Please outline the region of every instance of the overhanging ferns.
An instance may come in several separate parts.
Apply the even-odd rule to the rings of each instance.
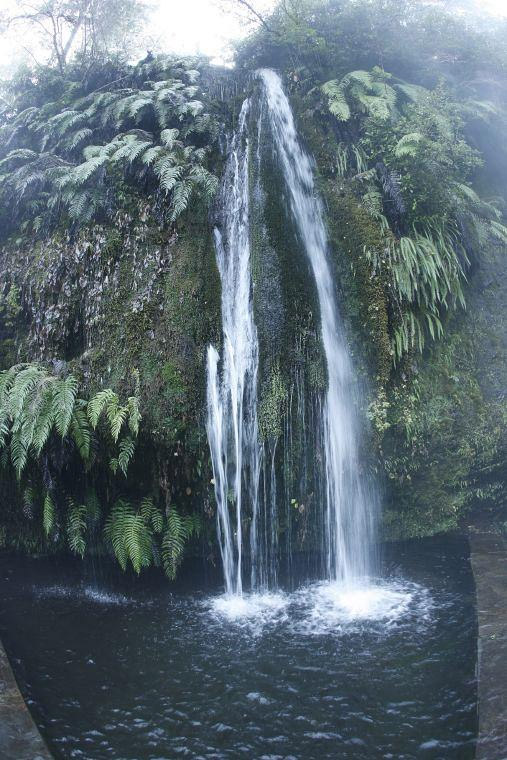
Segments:
[[[397,98],[396,91],[388,83],[389,75],[376,66],[371,72],[361,70],[350,72],[340,80],[330,80],[321,86],[322,91],[327,98],[329,111],[340,121],[347,121],[353,117],[362,114],[388,120],[395,106]]]
[[[209,201],[216,189],[217,179],[206,167],[209,150],[217,136],[217,121],[206,109],[196,84],[199,75],[194,62],[161,56],[150,65],[132,69],[121,81],[122,86],[90,93],[78,98],[69,94],[59,101],[25,109],[0,126],[0,201],[6,210],[10,208],[9,223],[33,219],[45,206],[58,215],[64,208],[71,218],[79,222],[87,222],[98,213],[110,208],[112,194],[122,181],[157,186],[168,195],[168,217],[174,221],[187,207],[191,196],[195,194]],[[139,76],[153,77],[139,86]]]
[[[88,460],[90,453],[91,431],[97,428],[100,417],[104,416],[107,429],[116,445],[122,429],[126,426],[129,432],[119,446],[118,463],[124,475],[134,452],[134,440],[138,433],[141,416],[136,395],[129,397],[125,404],[121,404],[118,395],[109,388],[99,392],[87,403],[77,398],[78,386],[76,379],[70,374],[64,378],[49,373],[44,367],[34,364],[20,364],[0,373],[0,450],[8,451],[12,464],[19,480],[30,456],[35,460],[39,459],[52,434],[72,440],[83,460]]]
[[[463,135],[463,115],[468,113],[469,105],[452,102],[451,94],[441,85],[433,91],[395,80],[383,71],[376,69],[370,72],[360,71],[351,72],[341,79],[328,81],[320,88],[327,98],[328,111],[339,121],[355,120],[350,130],[355,139],[337,144],[336,173],[341,182],[346,181],[362,206],[378,224],[381,242],[375,250],[364,250],[374,272],[381,273],[386,285],[391,314],[391,346],[394,362],[414,348],[422,351],[427,340],[440,337],[443,331],[442,319],[446,311],[465,303],[464,289],[470,256],[479,255],[485,245],[507,243],[507,229],[502,223],[502,216],[494,202],[482,200],[467,182],[468,176],[481,163],[478,155],[465,141]]]
[[[152,498],[146,497],[136,507],[126,500],[120,499],[114,505],[104,527],[104,535],[121,567],[125,570],[129,562],[136,573],[158,561],[160,543],[162,562],[165,572],[170,579],[174,579],[182,558],[186,540],[200,533],[200,518],[196,515],[188,515],[182,516],[174,506],[169,508],[167,518],[159,509]]]

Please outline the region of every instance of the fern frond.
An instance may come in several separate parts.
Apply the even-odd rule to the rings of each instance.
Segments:
[[[88,403],[87,410],[88,418],[93,429],[96,429],[102,411],[111,403],[118,402],[118,397],[110,388],[97,392]]]
[[[127,436],[119,442],[119,452],[117,460],[118,466],[126,477],[129,463],[133,457],[135,449],[135,443],[131,437]]]
[[[418,132],[406,134],[399,140],[395,148],[395,154],[397,158],[402,158],[408,156],[413,157],[417,155],[417,151],[420,149],[421,145],[424,141],[423,135]]]
[[[183,554],[184,544],[187,534],[186,527],[176,508],[171,507],[167,520],[167,526],[162,541],[162,560],[164,569],[167,575],[170,579],[174,579]]]
[[[68,541],[70,549],[76,554],[83,557],[86,549],[86,544],[84,536],[86,531],[86,525],[87,509],[86,505],[77,505],[70,497],[68,500],[68,511],[66,528]]]
[[[343,87],[337,80],[330,80],[321,87],[322,91],[326,96],[328,100],[328,107],[330,112],[340,121],[346,121],[350,119],[352,114],[346,99]]]
[[[43,506],[43,528],[46,535],[48,537],[54,527],[55,521],[55,509],[54,504],[49,492],[47,492],[44,499]]]
[[[90,455],[91,438],[86,410],[87,405],[85,401],[78,399],[75,403],[70,424],[70,433],[74,441],[83,460],[88,460]]]
[[[78,387],[76,379],[70,374],[66,379],[55,381],[53,386],[52,403],[53,414],[57,431],[63,437],[67,435],[72,418]]]
[[[137,396],[130,396],[127,400],[128,424],[129,428],[133,435],[137,436],[139,429],[139,425],[142,418],[139,409],[139,404]]]

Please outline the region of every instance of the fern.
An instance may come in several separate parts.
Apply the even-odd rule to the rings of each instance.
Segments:
[[[162,560],[164,569],[168,577],[173,580],[176,576],[177,570],[182,558],[185,540],[187,537],[187,529],[184,521],[180,516],[175,507],[172,507],[169,512],[166,529],[162,541]]]
[[[153,559],[152,542],[152,529],[140,512],[136,512],[128,502],[119,500],[114,506],[106,522],[104,530],[105,537],[111,544],[115,555],[121,567],[125,570],[129,560],[135,572],[139,574],[142,568],[150,565]]]
[[[85,401],[77,399],[74,406],[70,426],[70,433],[74,441],[83,460],[88,460],[90,455],[91,436],[88,424],[88,420],[86,410],[87,405]]]
[[[35,489],[31,485],[24,488],[22,497],[23,501],[23,512],[28,518],[32,518],[36,499]]]
[[[83,557],[86,549],[86,544],[84,536],[86,529],[87,505],[77,505],[70,497],[68,500],[68,510],[66,530],[69,546],[72,552]]]
[[[330,80],[322,85],[321,90],[327,99],[328,111],[340,121],[348,121],[354,116],[358,117],[364,114],[382,120],[387,120],[391,115],[395,107],[397,99],[397,92],[387,83],[388,75],[377,67],[370,72],[359,70],[348,73],[340,80]]]
[[[164,520],[163,516],[151,497],[146,497],[141,501],[140,508],[140,513],[147,524],[151,526],[155,534],[159,534],[163,531]]]
[[[48,537],[53,529],[55,522],[55,509],[54,504],[49,492],[47,492],[44,499],[43,506],[43,528],[46,535]]]
[[[70,374],[65,378],[56,377],[39,365],[21,364],[0,373],[0,449],[9,450],[11,460],[19,480],[31,453],[35,459],[40,457],[53,432],[62,438],[71,437],[83,460],[87,461],[90,457],[91,435],[90,427],[96,430],[101,414],[105,414],[108,430],[115,444],[123,427],[127,425],[130,432],[119,445],[117,464],[125,475],[134,451],[134,442],[132,436],[137,436],[141,417],[137,396],[130,396],[125,405],[120,404],[119,397],[111,388],[98,392],[89,402],[77,398],[78,386],[76,379]],[[139,381],[137,376],[136,387],[137,392]]]
[[[407,156],[414,157],[416,156],[418,151],[423,147],[424,141],[424,136],[420,133],[416,132],[414,133],[406,134],[399,140],[395,148],[395,156],[398,158],[402,158]]]
[[[139,429],[139,425],[142,418],[139,409],[139,402],[137,396],[130,396],[127,401],[127,409],[128,425],[130,430],[133,435],[137,436]]]
[[[62,438],[67,435],[72,418],[78,387],[76,379],[70,374],[66,379],[55,381],[53,387],[53,413],[57,431]]]
[[[128,466],[134,454],[135,448],[135,443],[131,437],[128,436],[120,441],[119,448],[119,452],[118,456],[117,461],[118,466],[126,477]]]
[[[343,85],[337,80],[331,80],[322,85],[322,91],[327,98],[329,111],[340,121],[348,121],[351,117],[352,113],[345,94]]]
[[[0,135],[0,203],[10,210],[11,225],[23,224],[34,229],[35,219],[41,215],[31,213],[33,203],[52,210],[54,221],[63,211],[78,223],[86,223],[109,207],[113,198],[120,200],[121,183],[126,180],[135,184],[147,177],[158,182],[162,190],[168,194],[176,193],[169,216],[174,221],[187,206],[191,192],[202,193],[207,200],[215,192],[216,180],[206,168],[208,150],[192,145],[192,134],[198,134],[200,145],[205,141],[210,145],[218,139],[219,130],[217,118],[206,111],[206,105],[196,84],[196,69],[188,70],[179,60],[159,57],[152,72],[153,79],[146,81],[142,73],[131,81],[144,81],[142,88],[136,86],[100,91],[75,98],[67,92],[60,101],[24,110],[4,125]],[[89,144],[93,136],[98,144]]]
[[[109,403],[117,401],[117,395],[110,389],[106,389],[99,392],[92,397],[88,403],[87,412],[92,428],[96,429],[100,416]]]

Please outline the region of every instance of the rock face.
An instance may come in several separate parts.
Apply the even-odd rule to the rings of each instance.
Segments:
[[[473,533],[470,538],[471,548],[471,559],[477,592],[478,630],[478,696],[479,730],[476,756],[477,760],[502,760],[505,756],[507,741],[507,608],[505,600],[505,590],[507,586],[507,544],[502,537],[487,533],[477,534]]]
[[[51,760],[51,756],[32,718],[19,690],[5,652],[0,641],[0,756],[5,760]]]

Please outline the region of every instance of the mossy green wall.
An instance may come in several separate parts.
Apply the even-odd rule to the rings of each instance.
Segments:
[[[180,506],[207,506],[211,512],[212,490],[204,423],[205,383],[205,358],[208,342],[221,343],[220,286],[207,208],[195,205],[171,231],[158,224],[155,210],[146,199],[139,198],[136,205],[115,217],[110,224],[82,228],[76,236],[61,232],[43,240],[20,239],[5,246],[0,252],[0,269],[5,291],[0,305],[2,325],[0,359],[3,368],[19,361],[42,361],[59,367],[64,361],[79,381],[83,397],[108,386],[123,396],[133,392],[133,371],[138,369],[142,420],[138,451],[127,488],[141,490],[141,495],[160,488]]]
[[[337,134],[307,110],[307,104],[295,96],[293,101],[304,140],[317,161],[318,186],[324,200],[340,308],[346,323],[353,360],[366,389],[364,412],[369,421],[372,437],[368,439],[384,501],[382,536],[389,539],[429,535],[462,527],[469,521],[489,520],[502,527],[507,520],[505,490],[507,451],[506,431],[507,413],[507,280],[504,248],[493,240],[470,272],[466,296],[468,309],[447,316],[443,338],[429,345],[422,355],[412,351],[399,366],[394,366],[390,338],[398,316],[390,311],[388,287],[380,272],[373,270],[365,251],[378,249],[382,240],[379,227],[359,201],[352,180],[341,179],[336,171],[337,143],[348,139],[345,133]]]

